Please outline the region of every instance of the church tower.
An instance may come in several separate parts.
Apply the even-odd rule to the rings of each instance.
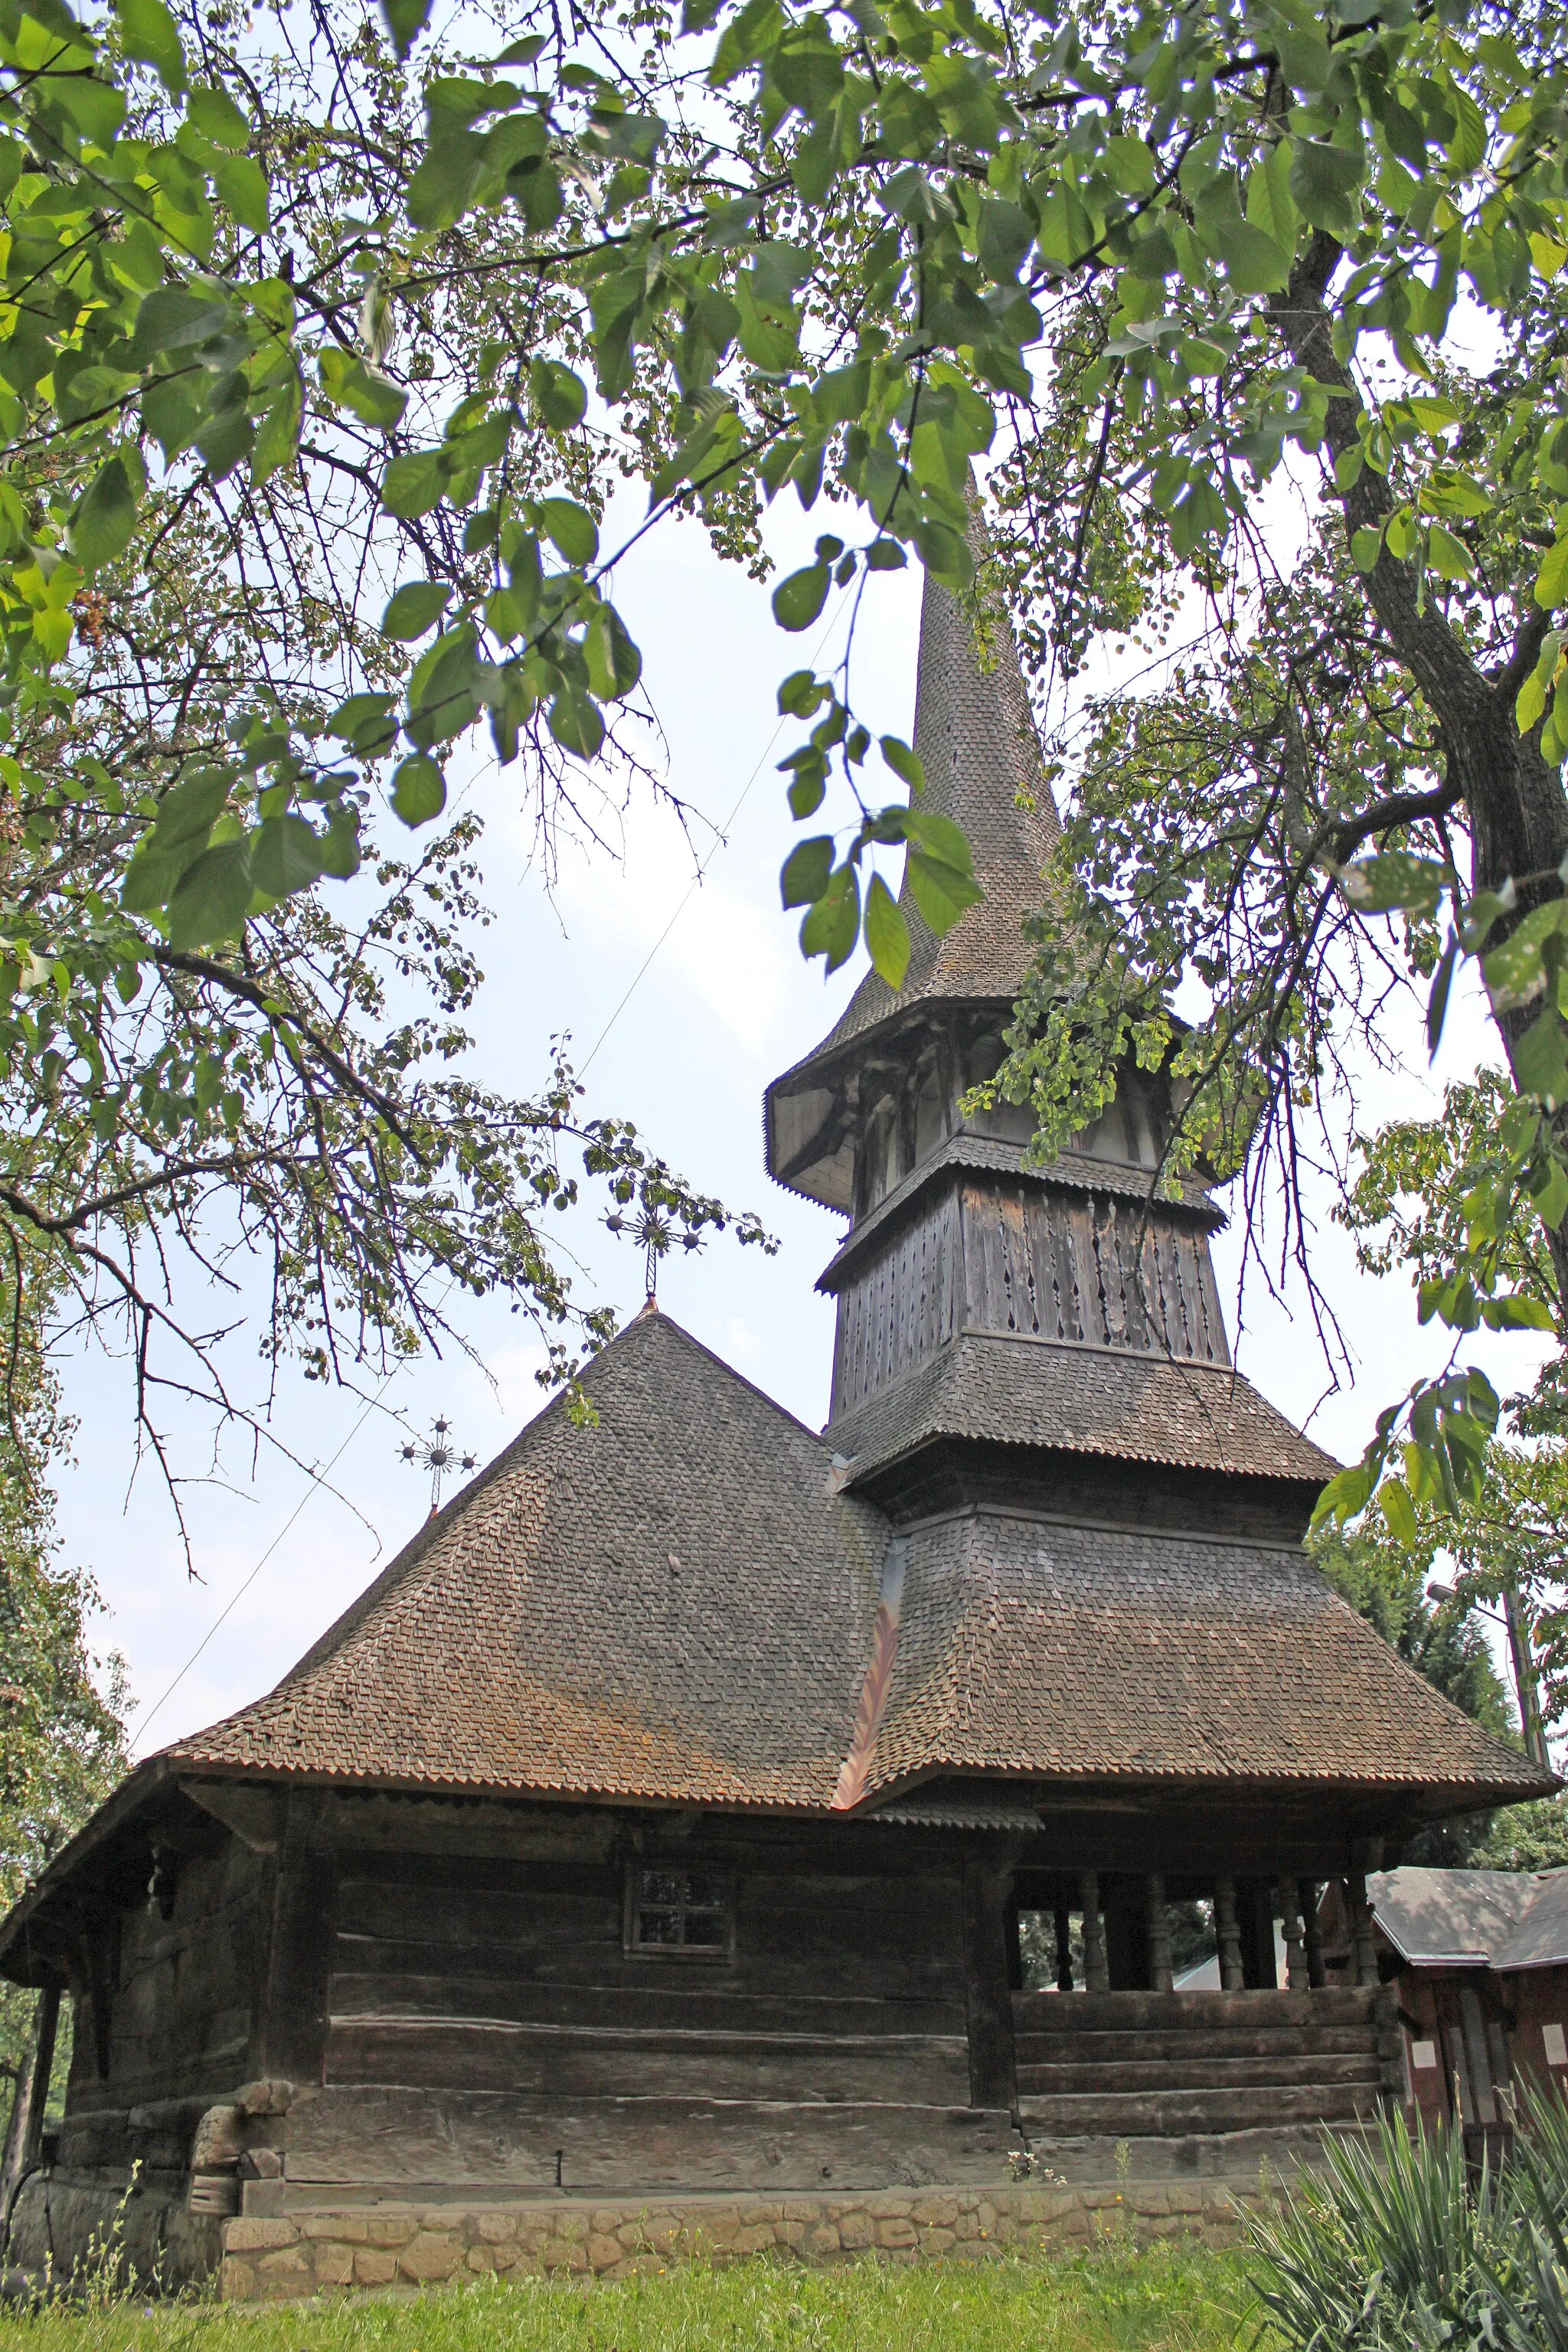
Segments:
[[[779,1181],[849,1216],[849,1231],[819,1283],[838,1303],[828,1437],[852,1482],[901,1518],[949,1501],[1058,1481],[1067,1456],[1099,1458],[1099,1487],[1114,1461],[1121,1501],[1157,1485],[1163,1514],[1258,1507],[1258,1480],[1299,1530],[1331,1464],[1233,1372],[1208,1240],[1224,1217],[1195,1181],[1173,1200],[1154,1192],[1168,1100],[1163,1080],[1129,1067],[1111,1108],[1049,1168],[1025,1164],[1034,1122],[1026,1106],[964,1115],[965,1092],[995,1073],[1031,953],[1022,926],[1041,902],[1043,865],[1058,833],[1012,635],[1002,614],[987,614],[991,641],[981,655],[967,614],[931,580],[924,586],[916,699],[916,744],[927,778],[925,804],[957,821],[970,842],[984,897],[941,942],[923,925],[906,884],[901,901],[913,951],[899,993],[869,973],[828,1037],[767,1092],[767,1165]]]

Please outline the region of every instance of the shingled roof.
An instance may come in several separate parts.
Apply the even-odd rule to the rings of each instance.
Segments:
[[[576,1428],[558,1399],[400,1555],[268,1696],[167,1752],[189,1767],[246,1767],[382,1781],[787,1806],[825,1804],[831,1799],[858,1700],[889,1531],[879,1511],[828,1489],[829,1455],[819,1440],[662,1314],[643,1314],[591,1363],[584,1381],[599,1425]]]
[[[982,1510],[910,1533],[897,1667],[865,1779],[870,1795],[932,1770],[1006,1773],[1049,1780],[1466,1785],[1513,1796],[1547,1786],[1532,1762],[1462,1716],[1341,1600],[1300,1549],[1255,1540],[1052,1523]]]
[[[921,1366],[833,1422],[832,1439],[859,1480],[940,1434],[1321,1485],[1340,1466],[1268,1403],[1248,1381],[1231,1370],[1144,1353],[990,1333],[958,1337]]]
[[[895,994],[875,972],[868,972],[836,1026],[813,1051],[773,1083],[767,1096],[770,1165],[779,1174],[779,1105],[793,1095],[815,1096],[843,1047],[938,999],[1011,1006],[1027,971],[1031,952],[1023,934],[1024,920],[1040,908],[1042,866],[1061,826],[1047,784],[1010,625],[1001,610],[981,605],[981,646],[970,613],[928,575],[923,589],[916,695],[915,746],[926,773],[921,805],[961,824],[984,895],[940,942],[922,921],[905,876],[900,901],[910,935],[910,958],[903,986]]]
[[[1534,1768],[1449,1708],[1333,1595],[1309,1561],[1269,1545],[1043,1525],[984,1514],[899,1537],[879,1510],[841,1489],[830,1449],[660,1313],[646,1314],[600,1354],[584,1375],[599,1424],[577,1429],[557,1400],[418,1537],[267,1698],[163,1752],[177,1768],[388,1784],[831,1811],[841,1796],[891,1560],[899,1560],[902,1621],[858,1792],[870,1807],[935,1774],[1004,1774],[1034,1784],[1163,1778],[1438,1783],[1468,1802],[1543,1785]]]

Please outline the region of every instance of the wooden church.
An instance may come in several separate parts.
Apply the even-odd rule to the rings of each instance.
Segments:
[[[267,1697],[142,1763],[0,1927],[0,1969],[42,1993],[43,2036],[68,1996],[75,2031],[63,2130],[43,2145],[36,2095],[13,2133],[14,2261],[72,2263],[133,2180],[127,2239],[181,2276],[305,2217],[440,2210],[498,2214],[573,2196],[606,2204],[1002,2183],[1032,2159],[1079,2180],[1149,2168],[1256,2175],[1258,2151],[1406,2094],[1362,1884],[1418,1825],[1554,1785],[1440,1698],[1328,1589],[1300,1540],[1331,1462],[1233,1370],[1208,1243],[1220,1216],[1201,1188],[1152,1199],[1165,1107],[1158,1083],[1130,1074],[1113,1108],[1058,1165],[1028,1168],[1026,1115],[964,1116],[965,1091],[992,1073],[1029,953],[1021,934],[1055,826],[1012,646],[984,669],[961,612],[928,583],[920,644],[917,736],[931,799],[968,834],[985,898],[939,944],[904,903],[916,948],[900,993],[868,977],[825,1043],[768,1090],[768,1169],[847,1222],[821,1284],[838,1302],[830,1419],[821,1435],[801,1425],[651,1304],[588,1368],[596,1427],[551,1404],[430,1523]],[[1222,1990],[1173,1990],[1169,1906],[1213,1903]],[[1328,1984],[1314,1925],[1330,1880],[1359,1926],[1351,1983]],[[1057,1952],[1052,1986],[1025,1985],[1019,1921]]]

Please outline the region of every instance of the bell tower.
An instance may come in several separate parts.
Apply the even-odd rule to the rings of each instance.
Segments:
[[[912,940],[909,971],[899,993],[869,973],[825,1041],[767,1090],[767,1165],[777,1181],[848,1216],[848,1233],[818,1282],[838,1303],[828,1434],[852,1479],[897,1515],[931,1507],[942,1493],[1046,1475],[1047,1454],[1320,1484],[1321,1456],[1233,1372],[1208,1241],[1224,1216],[1195,1181],[1173,1200],[1153,1191],[1169,1102],[1163,1079],[1129,1068],[1109,1111],[1050,1167],[1025,1165],[1033,1123],[1026,1107],[965,1116],[963,1097],[1000,1066],[1003,1036],[1031,958],[1022,924],[1040,906],[1042,865],[1059,834],[1011,632],[999,611],[983,615],[984,646],[948,592],[928,579],[922,601],[915,735],[930,805],[956,820],[969,839],[984,896],[941,942],[923,926],[907,886],[900,900]]]

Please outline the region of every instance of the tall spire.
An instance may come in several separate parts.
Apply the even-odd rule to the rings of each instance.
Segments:
[[[858,1040],[873,1050],[873,1033],[899,1030],[943,1003],[994,1007],[1005,1013],[1021,989],[1032,954],[1022,924],[1040,905],[1042,867],[1061,827],[1047,784],[1015,643],[1005,614],[993,599],[983,602],[977,627],[969,610],[928,576],[923,590],[915,710],[915,745],[927,779],[921,806],[955,820],[970,845],[984,898],[939,941],[921,920],[906,877],[900,898],[912,947],[904,985],[896,994],[874,971],[866,976],[837,1025],[815,1050],[771,1087],[766,1102],[769,1168],[776,1177],[832,1206],[848,1207],[853,1156],[853,1048]],[[984,557],[983,525],[974,530],[977,556]]]

